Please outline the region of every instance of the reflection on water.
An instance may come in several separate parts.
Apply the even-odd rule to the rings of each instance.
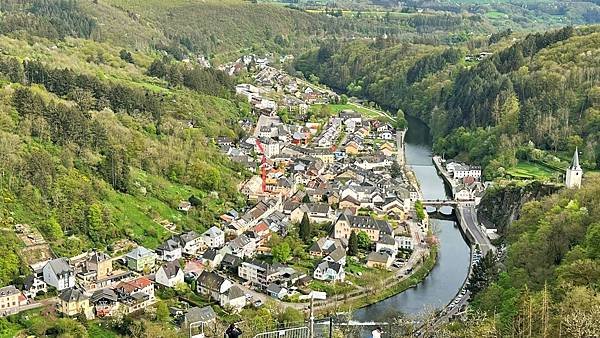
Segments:
[[[443,306],[450,302],[462,285],[468,272],[469,256],[469,248],[455,222],[444,220],[432,220],[432,226],[441,243],[437,264],[426,279],[419,285],[402,293],[375,304],[355,311],[353,318],[359,321],[384,321],[392,314],[400,312],[405,314],[412,315]],[[406,139],[406,159],[418,178],[425,199],[446,199],[447,195],[443,181],[437,174],[431,159],[431,145],[428,127],[419,120],[408,117],[409,129]]]

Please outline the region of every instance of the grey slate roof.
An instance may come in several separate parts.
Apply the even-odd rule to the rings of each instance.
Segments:
[[[383,220],[377,220],[369,216],[355,216],[349,215],[342,213],[338,219],[338,221],[341,219],[347,221],[350,227],[354,228],[367,229],[378,229],[381,233],[391,235],[393,234],[393,230],[391,226],[387,221]]]
[[[8,286],[7,286],[0,288],[0,297],[5,297],[14,295],[19,293],[20,292],[14,285],[10,285]]]
[[[65,258],[58,258],[53,260],[52,260],[47,263],[55,274],[58,276],[72,273],[74,271],[73,270]]]
[[[394,245],[395,243],[395,241],[393,237],[389,235],[385,234],[381,236],[380,237],[378,242],[382,244],[389,245]]]
[[[178,261],[174,261],[166,264],[161,267],[164,271],[168,279],[169,278],[170,279],[176,276],[181,269],[181,268]]]
[[[117,294],[111,289],[107,288],[105,289],[101,289],[94,292],[90,299],[91,303],[95,303],[102,299],[107,299],[113,302],[117,302],[118,298]]]
[[[389,255],[385,253],[372,252],[368,254],[367,261],[371,261],[373,262],[385,264],[388,260],[390,256]]]
[[[205,322],[203,323],[209,322],[216,319],[217,315],[211,306],[206,306],[202,308],[196,307],[190,308],[185,315],[185,319],[188,323],[201,322]]]
[[[225,282],[225,278],[213,272],[203,271],[200,275],[197,280],[197,284],[201,286],[209,289],[218,291],[223,283]]]
[[[82,291],[77,288],[69,288],[60,293],[59,298],[64,301],[67,302],[79,302],[88,299],[89,297],[85,295]]]
[[[155,254],[151,251],[142,246],[139,246],[128,253],[127,253],[126,257],[129,258],[136,260],[140,259],[140,258],[144,257]]]

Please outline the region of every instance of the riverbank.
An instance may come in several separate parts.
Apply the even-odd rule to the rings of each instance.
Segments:
[[[326,317],[333,314],[341,312],[350,312],[380,302],[403,292],[420,284],[429,274],[437,262],[438,252],[438,246],[436,245],[430,248],[428,256],[415,268],[411,274],[400,278],[396,276],[391,277],[381,282],[385,287],[381,292],[371,293],[368,292],[364,294],[355,297],[351,297],[332,304],[328,304],[321,307],[315,306],[315,313],[320,316]]]

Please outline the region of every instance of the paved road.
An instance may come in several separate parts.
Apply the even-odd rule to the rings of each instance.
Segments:
[[[494,249],[494,247],[478,222],[476,210],[473,205],[458,205],[458,207],[461,219],[460,218],[461,223],[465,226],[473,237],[475,243],[472,244],[477,244],[484,255],[489,251]]]

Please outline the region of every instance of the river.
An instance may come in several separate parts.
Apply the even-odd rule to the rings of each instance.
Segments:
[[[432,228],[440,241],[440,248],[437,263],[425,280],[416,287],[382,301],[357,310],[353,315],[355,320],[363,322],[379,322],[388,320],[391,315],[395,315],[399,312],[408,315],[415,315],[436,308],[441,308],[451,301],[461,287],[468,273],[470,253],[469,248],[456,222],[452,221],[432,219]],[[438,175],[432,161],[430,129],[420,120],[407,117],[409,127],[406,137],[406,161],[416,175],[425,199],[444,199],[448,197],[443,180]]]

